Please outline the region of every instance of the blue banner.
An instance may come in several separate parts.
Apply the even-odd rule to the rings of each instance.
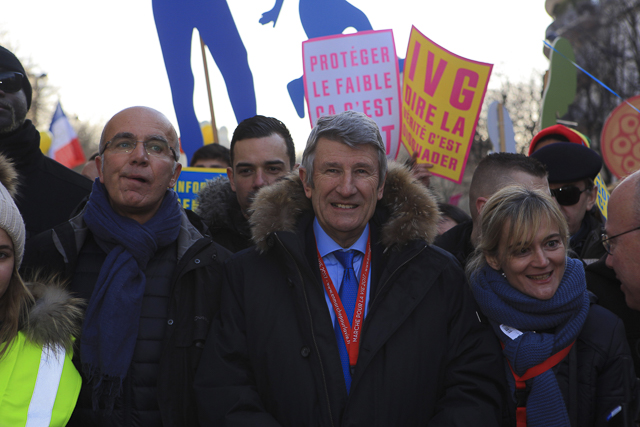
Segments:
[[[189,167],[184,167],[174,188],[177,193],[181,204],[183,208],[193,210],[197,209],[198,203],[197,198],[198,194],[202,188],[206,187],[208,181],[212,180],[221,176],[227,177],[226,169],[222,168],[211,168]]]

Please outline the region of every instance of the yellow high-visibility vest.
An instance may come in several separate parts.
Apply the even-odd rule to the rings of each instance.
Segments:
[[[72,362],[72,354],[60,346],[48,347],[41,347],[27,340],[23,333],[19,332],[13,343],[0,360],[0,427],[16,427],[65,426],[69,420],[76,404],[82,382],[81,377]]]

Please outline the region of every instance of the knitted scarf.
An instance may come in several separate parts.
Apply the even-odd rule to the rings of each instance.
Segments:
[[[44,156],[39,147],[40,141],[40,134],[30,120],[25,120],[22,126],[14,131],[9,133],[0,135],[0,151],[14,162],[16,168],[21,173],[31,170],[36,167]]]
[[[94,411],[101,406],[110,414],[131,362],[137,337],[142,303],[146,282],[144,271],[150,258],[161,248],[176,240],[180,231],[181,213],[176,193],[172,190],[168,190],[156,215],[144,224],[117,214],[110,205],[105,187],[96,179],[84,213],[84,220],[96,239],[112,247],[104,261],[87,308],[82,330],[81,351],[82,369],[92,387],[93,393],[92,399]]]
[[[525,295],[510,285],[500,273],[486,265],[472,280],[472,290],[481,309],[489,319],[495,333],[504,344],[503,354],[517,375],[522,376],[528,369],[541,363],[554,354],[566,347],[577,338],[587,317],[590,305],[586,287],[584,268],[580,261],[566,258],[566,267],[564,275],[554,296],[548,300],[541,300]],[[554,372],[550,369],[531,380],[531,389],[527,402],[527,425],[531,427],[570,427],[569,417]],[[501,330],[500,325],[507,325],[524,333],[512,340]],[[515,383],[512,374],[507,375],[513,393]],[[538,332],[554,329],[554,333]]]

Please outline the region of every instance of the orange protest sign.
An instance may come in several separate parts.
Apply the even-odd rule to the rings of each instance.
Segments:
[[[607,119],[603,128],[600,142],[603,159],[610,171],[619,179],[634,172],[640,168],[640,116],[628,103],[637,108],[640,107],[640,94],[628,99],[613,110]]]
[[[435,164],[429,172],[460,184],[462,178],[493,64],[483,63],[466,59],[450,52],[434,43],[413,27],[410,38],[405,63],[403,87],[402,141],[410,154],[418,152],[418,162]]]

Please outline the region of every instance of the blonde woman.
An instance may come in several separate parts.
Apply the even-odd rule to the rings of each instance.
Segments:
[[[502,344],[505,369],[510,389],[506,404],[510,425],[535,427],[542,426],[605,426],[610,415],[631,401],[635,379],[622,321],[608,311],[594,303],[594,297],[587,291],[582,262],[567,257],[568,228],[564,216],[549,195],[539,190],[529,190],[516,185],[501,190],[489,199],[483,209],[481,232],[477,248],[467,267],[474,296]]]

